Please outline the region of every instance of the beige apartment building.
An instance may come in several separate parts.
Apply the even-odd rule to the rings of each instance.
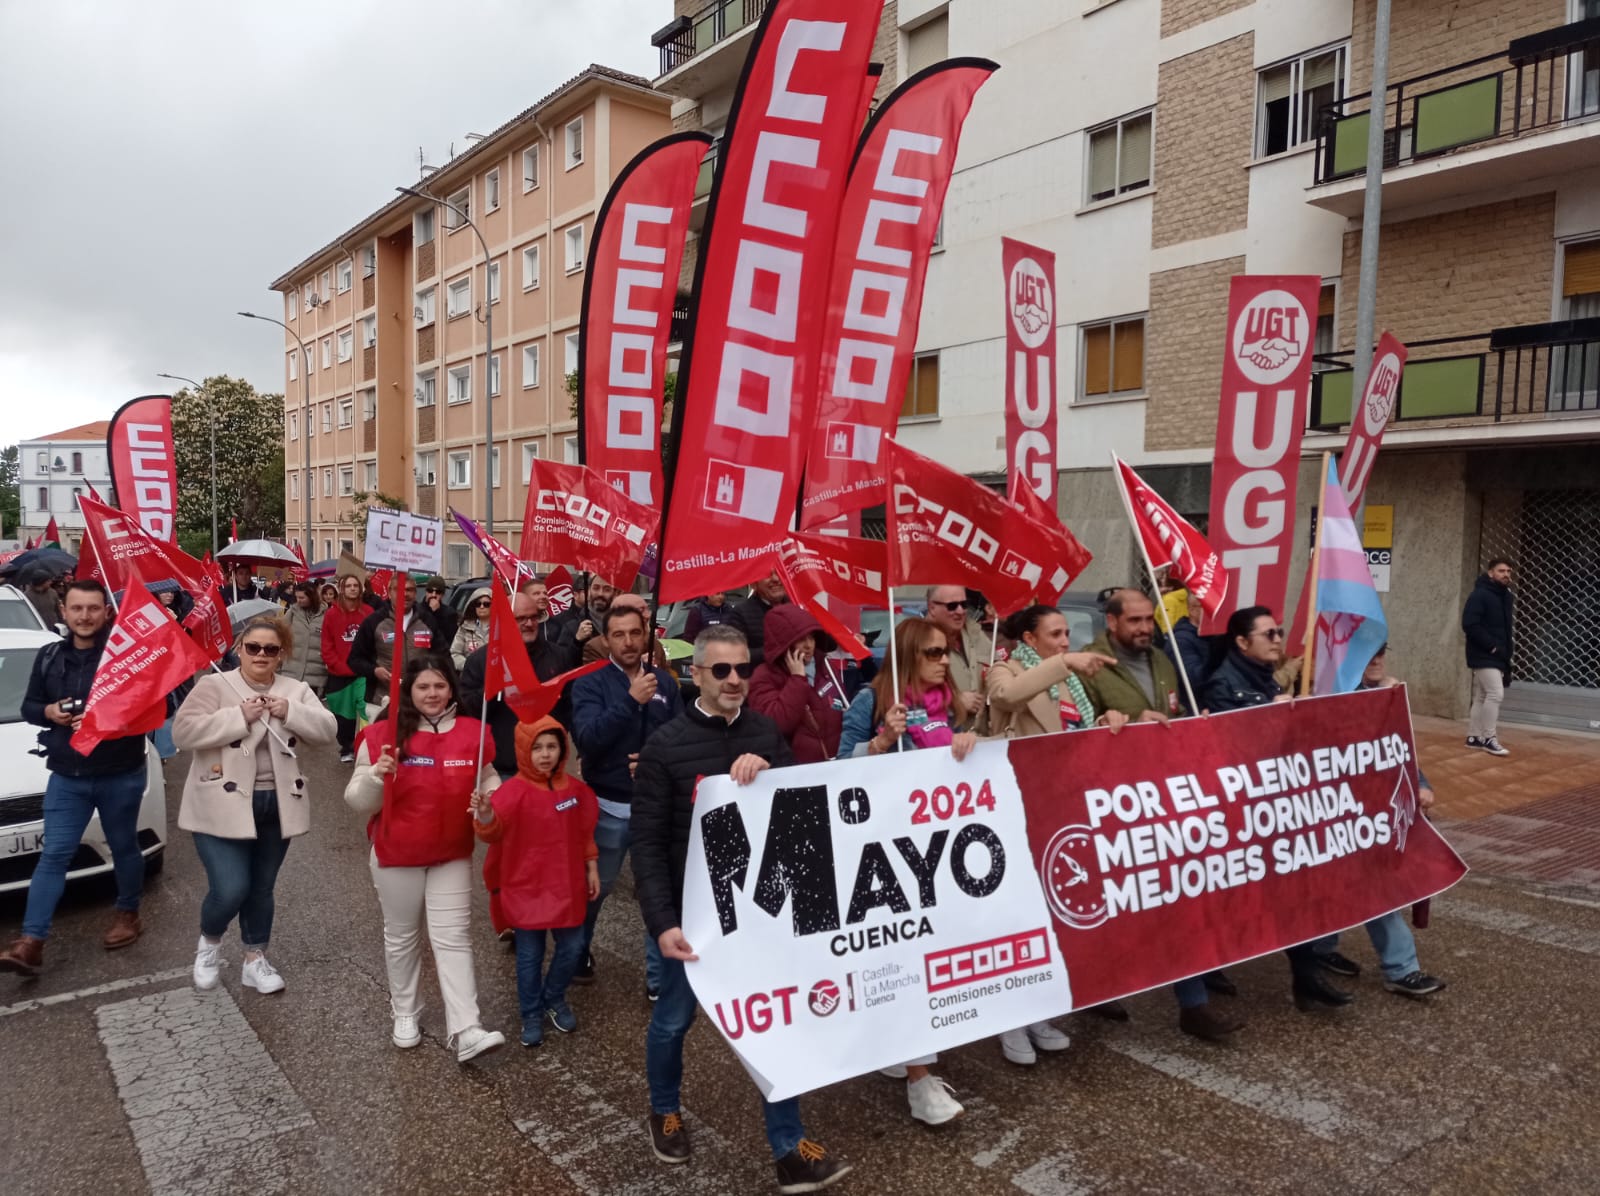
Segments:
[[[353,517],[358,493],[399,499],[417,512],[445,517],[451,507],[482,521],[485,517],[484,470],[490,470],[496,531],[513,542],[521,524],[528,474],[535,457],[578,460],[577,426],[565,378],[576,370],[584,274],[594,220],[616,173],[642,148],[671,131],[670,101],[637,76],[594,65],[410,185],[465,210],[488,244],[488,262],[474,230],[443,205],[402,193],[272,281],[282,296],[285,337],[286,522],[288,535],[299,540],[310,503],[313,560],[359,550],[362,534]],[[445,573],[458,579],[482,572],[483,564],[447,523]],[[493,450],[486,461],[485,369],[493,399]],[[486,346],[485,309],[492,313],[493,352]],[[309,419],[303,413],[302,384],[309,386]],[[310,492],[301,461],[310,448]]]

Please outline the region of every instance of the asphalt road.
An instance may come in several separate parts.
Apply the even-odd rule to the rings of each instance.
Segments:
[[[10,1196],[88,1192],[716,1194],[772,1190],[754,1087],[704,1018],[689,1037],[684,1094],[696,1156],[687,1168],[657,1165],[646,1141],[643,1037],[647,1019],[637,911],[624,880],[600,925],[597,986],[573,990],[580,1031],[531,1051],[518,1048],[513,958],[491,936],[481,899],[474,935],[483,1014],[513,1045],[464,1069],[443,1046],[442,1012],[430,971],[425,973],[424,1046],[404,1053],[391,1046],[379,913],[359,820],[339,800],[345,769],[326,751],[307,764],[318,803],[312,833],[293,845],[281,876],[273,956],[289,987],[274,997],[239,989],[237,935],[228,939],[224,988],[199,998],[188,984],[204,877],[187,835],[175,834],[165,870],[146,891],[143,941],[113,954],[98,945],[110,904],[102,885],[72,891],[62,906],[39,981],[0,977],[0,1190]],[[1600,1191],[1600,894],[1470,878],[1435,906],[1432,928],[1419,934],[1423,966],[1450,981],[1449,991],[1424,1004],[1384,993],[1365,936],[1347,936],[1345,951],[1366,965],[1355,1007],[1334,1014],[1297,1014],[1281,957],[1235,968],[1248,1028],[1222,1048],[1180,1036],[1170,994],[1136,997],[1128,1025],[1079,1015],[1066,1020],[1074,1047],[1027,1070],[1007,1064],[992,1041],[950,1052],[941,1069],[968,1109],[961,1121],[933,1130],[909,1120],[900,1084],[872,1074],[804,1099],[809,1132],[857,1166],[840,1191],[859,1193],[1229,1193],[1572,1193]],[[173,822],[187,759],[167,765]],[[14,934],[22,903],[0,900],[0,933]]]

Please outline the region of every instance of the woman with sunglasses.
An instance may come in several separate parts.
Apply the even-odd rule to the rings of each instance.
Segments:
[[[964,759],[979,739],[973,732],[956,732],[952,724],[958,716],[955,693],[948,678],[948,647],[944,630],[929,620],[913,617],[902,621],[895,629],[896,670],[885,669],[858,693],[845,714],[838,758],[881,754],[899,749],[948,748],[957,761]],[[942,1125],[965,1112],[947,1083],[928,1069],[938,1061],[935,1054],[882,1070],[889,1078],[905,1078],[912,1117],[930,1125]]]
[[[475,843],[472,807],[500,786],[492,758],[479,761],[480,721],[457,714],[455,672],[447,658],[417,654],[405,665],[396,714],[368,728],[358,740],[355,770],[344,794],[349,806],[371,817],[366,830],[372,845],[369,864],[383,914],[386,963],[393,1016],[392,1043],[403,1050],[420,1045],[418,986],[421,972],[421,932],[425,921],[446,1014],[446,1030],[461,1063],[505,1045],[504,1035],[481,1026],[469,932],[473,886],[472,859]]]
[[[334,741],[336,721],[307,684],[281,675],[279,669],[293,648],[293,632],[284,618],[265,615],[248,621],[234,646],[241,665],[237,671],[203,674],[175,716],[172,733],[177,748],[193,751],[178,818],[179,828],[191,831],[210,886],[200,909],[200,935],[192,974],[196,989],[215,988],[222,968],[221,940],[237,915],[245,953],[240,984],[266,994],[282,991],[285,982],[266,957],[275,912],[274,885],[291,839],[310,830],[309,803],[298,754],[308,744]]]
[[[488,587],[479,587],[473,591],[452,641],[450,651],[453,662],[458,670],[464,667],[466,658],[478,649],[486,646],[489,638],[489,627],[492,604],[492,590]]]

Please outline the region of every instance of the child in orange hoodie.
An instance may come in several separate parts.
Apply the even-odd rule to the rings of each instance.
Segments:
[[[491,795],[474,801],[474,825],[478,836],[490,845],[483,869],[493,902],[515,934],[518,994],[523,1026],[520,1040],[526,1048],[541,1044],[545,1015],[558,1030],[567,1034],[577,1029],[577,1019],[567,1003],[566,993],[583,952],[583,924],[588,901],[597,896],[600,888],[594,834],[599,806],[592,789],[564,773],[569,737],[560,723],[548,717],[531,724],[518,724],[514,735],[518,772]],[[547,930],[555,943],[547,973],[543,970]]]

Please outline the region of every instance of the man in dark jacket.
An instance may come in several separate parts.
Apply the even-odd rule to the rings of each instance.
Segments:
[[[843,693],[830,670],[825,656],[836,648],[835,641],[822,630],[816,619],[796,604],[786,603],[774,607],[767,613],[764,626],[767,661],[757,666],[749,684],[748,706],[774,720],[790,746],[796,764],[813,764],[834,759],[838,752],[842,725]]]
[[[446,585],[442,579],[435,577],[428,580],[414,608],[415,615],[423,619],[431,627],[434,650],[447,652],[454,639],[458,624],[458,615],[445,603]]]
[[[539,637],[538,613],[533,600],[520,592],[512,600],[513,615],[538,680],[547,681],[567,670],[564,659]],[[517,715],[500,695],[488,702],[487,718],[494,745],[494,766],[504,780],[517,773],[515,742]],[[459,712],[474,718],[482,716],[488,651],[486,646],[468,655],[460,674],[457,700]],[[550,713],[565,726],[571,726],[569,693],[564,692]],[[448,660],[448,644],[440,653]]]
[[[395,604],[401,582],[397,576],[390,580],[386,598],[363,619],[351,644],[347,660],[348,666],[355,675],[366,678],[368,682],[367,698],[369,702],[382,703],[388,698],[396,630]],[[431,623],[417,614],[413,608],[401,622],[405,639],[402,663],[408,663],[414,654],[432,654],[449,658],[450,639],[440,641]],[[406,582],[408,595],[412,587]]]
[[[131,945],[143,933],[139,913],[146,864],[137,837],[137,821],[146,783],[146,748],[143,734],[106,739],[85,757],[69,743],[79,725],[110,631],[108,596],[98,581],[78,580],[69,584],[63,609],[69,637],[46,645],[36,655],[20,711],[27,722],[46,728],[39,737],[51,775],[44,796],[44,844],[29,887],[21,935],[0,957],[0,970],[36,975],[56,907],[64,891],[66,874],[92,816],[97,815],[112,856],[117,892],[113,922],[101,941],[108,950]]]
[[[648,932],[656,938],[663,958],[661,990],[646,1038],[651,1110],[649,1122],[653,1148],[663,1163],[687,1163],[691,1149],[681,1115],[680,1096],[683,1040],[696,1015],[696,1000],[686,976],[685,963],[698,959],[681,931],[681,905],[695,789],[702,777],[728,775],[738,784],[749,784],[766,768],[787,766],[791,761],[788,746],[774,723],[744,706],[751,659],[742,635],[727,623],[706,629],[696,642],[692,671],[700,696],[645,744],[638,761],[633,798],[633,860],[636,892]],[[851,1169],[805,1138],[797,1097],[777,1102],[763,1101],[768,1141],[775,1160],[780,1192],[817,1191],[839,1180]]]
[[[781,580],[775,570],[766,577],[755,582],[749,596],[735,604],[727,622],[742,632],[749,645],[752,663],[758,665],[764,661],[764,629],[767,612],[777,606],[788,602],[789,598]]]
[[[1489,562],[1485,574],[1478,579],[1464,607],[1460,625],[1466,637],[1466,662],[1472,674],[1472,700],[1466,746],[1483,750],[1497,756],[1510,755],[1497,739],[1497,726],[1505,685],[1509,681],[1513,651],[1513,597],[1511,589],[1512,567],[1508,559],[1496,558]]]
[[[704,628],[728,621],[732,616],[732,608],[721,590],[695,600],[691,603],[679,638],[692,644]]]
[[[648,637],[645,612],[632,606],[612,606],[605,617],[604,639],[609,650],[610,666],[576,680],[571,687],[572,725],[584,781],[595,791],[601,808],[593,837],[599,854],[600,895],[588,904],[584,927],[583,954],[574,980],[585,984],[595,977],[591,946],[599,912],[629,851],[634,762],[648,737],[678,716],[683,706],[677,685],[668,670],[651,666],[644,658]],[[646,935],[647,995],[654,999],[659,994],[660,958],[653,937]]]
[[[616,593],[615,587],[597,575],[590,574],[583,606],[576,603],[559,617],[560,623],[559,629],[561,647],[574,662],[581,658],[584,645],[601,632],[602,621]]]

